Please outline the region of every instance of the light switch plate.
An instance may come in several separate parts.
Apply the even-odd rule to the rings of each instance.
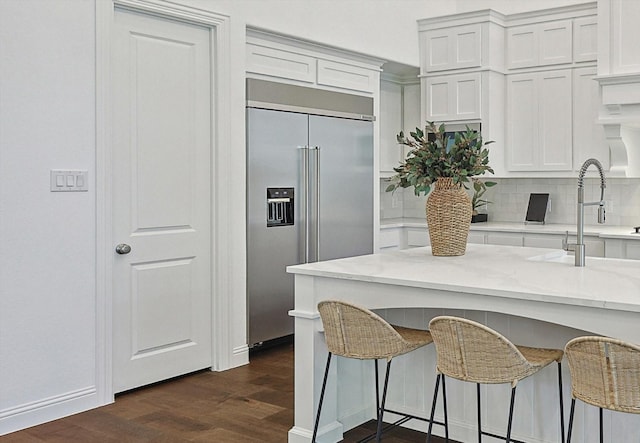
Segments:
[[[50,188],[51,192],[79,192],[88,191],[88,170],[50,170]]]

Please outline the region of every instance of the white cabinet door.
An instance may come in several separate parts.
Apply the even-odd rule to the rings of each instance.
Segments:
[[[562,21],[556,21],[545,23],[539,25],[539,51],[538,66],[572,63],[572,20],[564,20]]]
[[[572,78],[570,70],[562,70],[539,73],[539,113],[540,155],[539,164],[540,170],[546,171],[553,170],[572,170]]]
[[[402,86],[396,83],[385,81],[381,81],[380,86],[380,171],[384,173],[393,173],[393,168],[398,166],[402,158],[402,152],[401,145],[398,144],[396,136],[402,129]]]
[[[507,67],[512,69],[568,63],[572,63],[572,20],[563,20],[512,27],[507,30]]]
[[[379,82],[378,76],[376,75],[375,71],[357,66],[321,59],[317,59],[317,84],[320,85],[365,92],[372,93],[378,88]]]
[[[575,19],[573,25],[573,61],[578,62],[597,61],[597,17],[593,16],[594,17],[586,17]]]
[[[421,92],[420,83],[408,84],[403,86],[403,129],[405,134],[415,131],[416,128],[424,128],[425,122],[422,121],[420,113],[421,105]]]
[[[426,105],[425,115],[428,121],[448,121],[474,119],[481,119],[481,73],[471,73],[432,77],[429,77],[423,80],[425,85],[424,92],[425,96],[424,101]]]
[[[538,60],[537,49],[537,40],[538,36],[537,29],[537,25],[528,25],[509,28],[507,32],[507,65],[509,69],[521,68],[535,66]]]
[[[507,81],[507,123],[508,169],[512,171],[541,171],[572,170],[572,79],[570,70],[556,70],[543,72],[509,75]]]
[[[573,118],[574,170],[578,170],[586,159],[591,158],[599,159],[606,171],[610,168],[609,150],[604,131],[604,127],[597,123],[599,102],[599,85],[595,78],[597,71],[596,67],[577,68],[573,72],[573,78],[574,114]]]
[[[255,44],[246,44],[246,66],[247,72],[300,81],[307,83],[314,83],[316,78],[316,68],[317,62],[316,58]]]
[[[473,24],[469,25],[435,30],[424,32],[422,36],[422,45],[423,59],[421,65],[425,72],[431,72],[455,69],[477,67],[481,66],[482,61],[481,56],[481,24]]]
[[[507,113],[506,118],[507,122],[507,169],[514,171],[534,170],[537,159],[535,152],[538,146],[538,117],[537,104],[538,94],[537,90],[538,86],[535,74],[521,74],[507,76]]]
[[[604,44],[601,51],[605,73],[612,74],[635,73],[640,72],[640,31],[638,24],[640,17],[640,2],[625,0],[611,0],[602,3],[604,12],[610,14],[610,20],[601,24],[604,32]]]

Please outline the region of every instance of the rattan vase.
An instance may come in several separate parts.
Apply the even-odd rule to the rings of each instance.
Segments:
[[[436,179],[434,188],[427,199],[426,208],[426,215],[433,256],[458,256],[465,255],[467,239],[470,227],[472,212],[471,200],[460,184],[454,184],[452,178],[445,177]]]

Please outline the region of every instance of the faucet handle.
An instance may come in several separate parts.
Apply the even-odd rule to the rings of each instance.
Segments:
[[[567,230],[565,234],[565,236],[562,241],[562,249],[566,251],[575,251],[575,244],[570,244],[568,243],[569,235],[569,231]]]

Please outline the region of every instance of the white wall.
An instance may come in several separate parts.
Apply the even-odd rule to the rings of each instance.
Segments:
[[[0,434],[87,408],[105,401],[96,379],[99,348],[95,349],[97,289],[104,283],[96,280],[96,200],[95,171],[96,153],[95,98],[95,5],[109,0],[0,0],[0,245],[0,422]],[[399,62],[418,66],[416,19],[470,9],[481,9],[492,6],[510,13],[515,9],[568,4],[565,0],[534,2],[527,0],[350,0],[181,0],[182,3],[231,16],[231,118],[232,146],[228,147],[240,170],[229,187],[232,193],[227,214],[236,220],[244,220],[244,41],[246,24],[257,26]],[[223,349],[218,365],[234,361],[230,353],[246,344],[244,325],[244,224],[236,222],[228,240],[234,249],[229,253],[228,278],[233,292],[233,330],[221,332],[231,336],[231,349]],[[88,169],[90,186],[88,193],[49,193],[49,169]]]
[[[79,407],[84,408],[95,404],[95,335],[96,282],[95,277],[95,186],[91,183],[89,192],[73,193],[50,193],[49,169],[86,169],[93,180],[95,159],[94,40],[94,6],[92,2],[67,0],[45,1],[4,1],[0,2],[0,386],[0,434],[8,429],[3,425],[8,419],[23,423],[17,408],[66,395],[77,398]],[[74,410],[61,405],[63,413]],[[39,415],[46,419],[46,413],[39,410]]]

